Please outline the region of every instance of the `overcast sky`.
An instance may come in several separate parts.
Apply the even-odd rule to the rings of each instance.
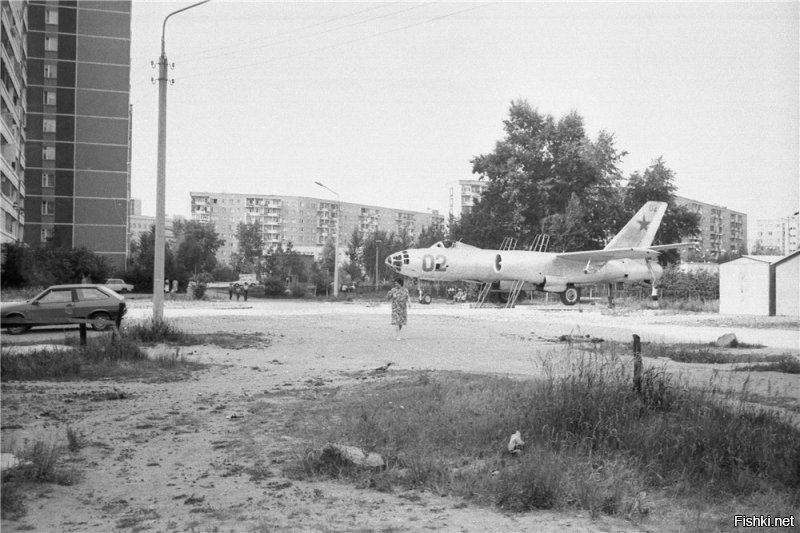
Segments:
[[[674,172],[680,195],[747,213],[752,244],[756,219],[790,215],[798,210],[800,182],[798,3],[654,3],[497,2],[487,3],[350,3],[250,2],[216,0],[170,17],[166,30],[166,51],[175,83],[168,88],[167,214],[189,215],[190,191],[300,195],[335,198],[312,182],[320,181],[338,193],[343,201],[422,211],[431,208],[447,213],[447,182],[473,178],[471,158],[490,152],[503,136],[503,122],[513,99],[525,99],[542,113],[560,117],[574,109],[583,117],[592,140],[602,129],[615,134],[617,148],[628,152],[621,166],[625,176],[643,170],[661,155]],[[133,0],[131,98],[133,109],[132,195],[143,200],[143,214],[155,214],[158,95],[150,62],[158,60],[163,17],[193,2],[157,2]]]

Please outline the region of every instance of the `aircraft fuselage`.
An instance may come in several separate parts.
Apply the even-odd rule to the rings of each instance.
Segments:
[[[512,250],[488,250],[473,248],[462,249],[454,248],[427,248],[406,250],[388,257],[386,262],[402,275],[423,280],[444,281],[474,280],[483,282],[506,281],[524,281],[534,285],[537,289],[549,292],[562,292],[570,285],[650,280],[660,277],[661,269],[657,262],[641,259],[617,259],[594,263],[562,259],[555,253]]]

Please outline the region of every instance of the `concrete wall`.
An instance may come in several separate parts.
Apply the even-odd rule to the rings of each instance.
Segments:
[[[769,295],[770,263],[745,257],[720,265],[720,314],[741,314],[767,316],[770,314]]]
[[[777,316],[800,316],[800,254],[794,254],[793,256],[775,265],[775,311]]]

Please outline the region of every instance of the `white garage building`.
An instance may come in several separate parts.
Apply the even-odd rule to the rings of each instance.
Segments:
[[[800,251],[784,257],[768,256],[743,256],[735,260],[720,265],[720,314],[739,314],[769,316],[779,315],[798,316],[799,312],[800,290],[798,283],[800,276]]]
[[[800,316],[800,251],[797,251],[781,259],[773,264],[775,280],[775,310],[775,314],[779,316]]]

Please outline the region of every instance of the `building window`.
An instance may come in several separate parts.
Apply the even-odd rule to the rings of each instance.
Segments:
[[[55,187],[55,175],[51,172],[42,172],[42,187],[51,188]]]
[[[42,201],[42,215],[53,215],[54,213],[54,203],[53,201],[45,200],[47,201]]]
[[[45,39],[45,50],[54,52],[58,50],[58,37],[46,36]]]
[[[45,64],[44,67],[44,77],[46,78],[55,79],[57,76],[57,70],[56,65],[52,64]]]
[[[43,132],[48,133],[55,133],[56,131],[56,120],[54,119],[43,119]]]
[[[56,92],[54,91],[44,91],[44,105],[56,105]]]
[[[58,23],[58,10],[56,9],[47,9],[46,12],[46,24],[50,24],[57,25]]]
[[[41,230],[41,242],[49,242],[53,240],[53,228],[47,228],[43,227]]]
[[[54,146],[47,146],[43,148],[43,160],[47,160],[51,161],[56,159],[55,158],[56,150]]]

